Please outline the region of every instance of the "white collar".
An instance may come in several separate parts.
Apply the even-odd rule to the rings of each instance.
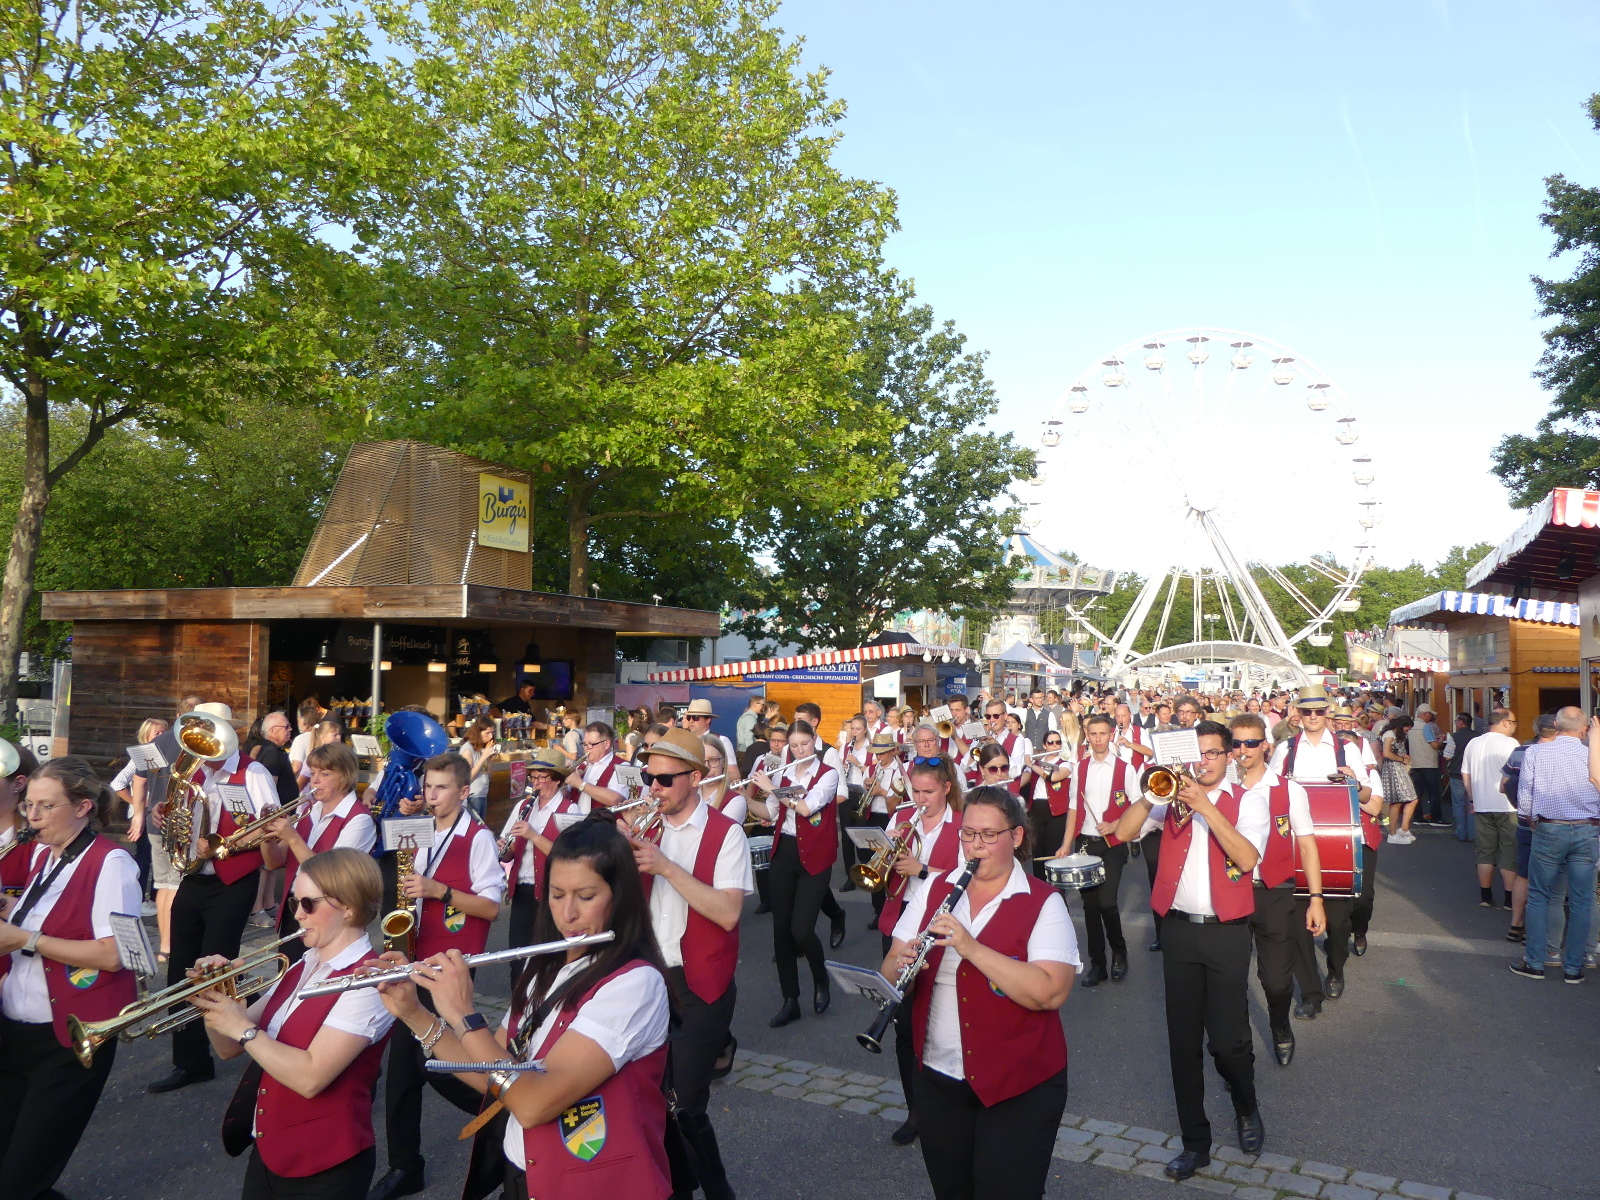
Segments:
[[[320,819],[330,819],[348,816],[358,801],[356,793],[352,790],[345,795],[334,807],[331,811],[320,817],[314,814],[321,811],[321,801],[317,805],[312,817],[313,823]]]
[[[708,821],[708,811],[710,804],[701,798],[685,820],[675,826],[669,819],[663,818],[663,830],[674,832],[684,832],[692,828],[703,831]]]
[[[1246,795],[1259,790],[1269,790],[1281,781],[1281,776],[1269,765],[1265,769],[1261,779],[1254,785],[1246,788]],[[1245,787],[1242,776],[1238,786]]]
[[[307,967],[301,978],[308,979],[320,968],[325,966],[329,972],[340,970],[356,964],[374,955],[370,943],[366,938],[358,938],[324,964],[319,949],[313,948],[306,951],[305,956]]]

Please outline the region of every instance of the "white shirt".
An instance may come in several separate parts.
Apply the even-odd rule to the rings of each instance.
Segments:
[[[470,819],[470,813],[463,809],[446,836],[438,836],[434,846],[420,850],[416,864],[418,873],[431,878],[446,856],[451,841],[472,834],[469,863],[472,894],[500,903],[504,896],[506,887],[505,874],[500,866],[496,840],[486,827]]]
[[[910,820],[912,827],[912,833],[908,846],[908,854],[918,861],[926,864],[934,846],[943,831],[943,827],[954,822],[955,816],[953,809],[947,803],[941,816],[929,829],[925,822],[916,818],[916,808],[910,809]],[[891,838],[899,827],[895,825],[889,831]]]
[[[313,746],[313,733],[308,731],[296,735],[289,747],[289,757],[292,764],[298,764],[299,772],[302,778],[310,773],[305,766],[307,758]]]
[[[1292,735],[1277,746],[1269,766],[1278,775],[1283,775],[1290,744],[1299,736],[1299,743],[1295,758],[1293,778],[1301,782],[1327,782],[1329,776],[1338,772],[1338,757],[1335,740],[1339,735],[1331,729],[1323,729],[1320,742],[1314,742],[1310,734]],[[1355,772],[1357,785],[1370,787],[1373,796],[1381,798],[1383,794],[1381,773],[1369,742],[1345,745],[1345,762]]]
[[[657,876],[651,888],[649,906],[653,925],[665,966],[683,966],[681,940],[687,925],[689,906],[686,900],[665,878]],[[663,821],[660,848],[665,857],[692,874],[708,818],[708,805],[702,802],[676,827],[669,819]],[[747,896],[753,889],[753,877],[748,842],[743,830],[736,825],[724,838],[713,869],[712,886],[718,889],[738,889]]]
[[[377,829],[368,809],[360,803],[355,792],[351,791],[330,811],[326,811],[321,803],[311,806],[312,826],[305,840],[308,847],[314,847],[319,836],[323,833],[330,821],[338,817],[349,816],[331,848],[349,847],[369,853],[376,843]]]
[[[737,825],[743,825],[748,815],[748,805],[746,797],[741,790],[734,788],[727,791],[723,798],[723,804],[720,811]],[[709,797],[701,796],[709,803]]]
[[[1079,833],[1089,836],[1098,836],[1098,824],[1105,820],[1105,811],[1111,800],[1113,780],[1118,759],[1109,752],[1103,760],[1089,756],[1086,781],[1081,794],[1077,791],[1080,768],[1075,765],[1069,777],[1070,794],[1083,811]]]
[[[640,965],[605,984],[577,1011],[566,1032],[582,1034],[600,1046],[610,1058],[615,1071],[652,1053],[666,1041],[669,1017],[668,994],[665,979],[658,970]],[[523,1127],[514,1119],[508,1121],[502,1148],[508,1160],[521,1170],[527,1166]],[[528,1056],[537,1054],[560,1014],[560,1006],[554,1007],[528,1043]],[[589,955],[565,965],[552,982],[552,990],[590,964]],[[502,1029],[508,1029],[509,1011],[500,1024]]]
[[[1008,770],[1010,779],[1018,779],[1033,752],[1033,747],[1031,741],[1021,733],[1017,733],[1011,750]],[[1002,734],[998,740],[1003,747],[1005,743],[1005,738],[1009,736],[1009,732]]]
[[[1122,761],[1132,764],[1136,751],[1120,745],[1118,739],[1125,738],[1143,750],[1148,752],[1141,735],[1143,731],[1137,724],[1131,724],[1125,728],[1114,728],[1112,737],[1111,752]]]
[[[276,780],[267,768],[255,760],[248,760],[244,782],[248,811],[243,815],[234,815],[235,822],[240,825],[279,805]],[[221,796],[220,787],[229,781],[240,765],[240,757],[237,751],[221,764],[209,764],[201,768],[195,777],[201,784],[209,817],[208,829],[212,833],[218,832],[221,813],[228,808]],[[198,853],[202,823],[201,809],[198,805],[191,820],[193,829],[191,852]],[[198,870],[198,874],[215,875],[215,864],[208,859]]]
[[[803,799],[813,816],[824,807],[839,798],[840,793],[832,781],[839,778],[837,771],[814,760],[806,763],[797,771],[786,768],[780,779],[780,786],[805,786],[807,790]],[[794,806],[784,804],[782,833],[789,836],[797,836],[796,819],[797,815]]]
[[[501,838],[512,838],[511,828],[521,819],[536,831],[544,831],[551,816],[570,793],[570,789],[564,785],[557,788],[549,802],[538,803],[536,797],[529,797],[513,806],[501,831]],[[518,884],[536,885],[535,859],[536,849],[530,838],[525,844],[521,860],[518,866]],[[586,817],[593,805],[587,795],[580,795],[575,802],[574,811]],[[528,815],[522,817],[525,807]]]
[[[904,773],[901,760],[897,756],[889,761],[887,765],[879,767],[873,786],[882,785],[880,794],[873,794],[870,812],[887,815],[899,804],[897,799],[893,805],[885,798],[896,794],[895,785],[898,780],[901,785],[899,794],[904,795],[906,790]]]
[[[863,786],[872,755],[870,749],[870,740],[864,740],[859,745],[853,744],[848,745],[843,756],[846,773],[847,785]]]
[[[614,778],[603,786],[599,781],[608,768],[614,766],[618,760],[614,752],[609,752],[597,762],[585,762],[583,768],[583,782],[587,785],[606,788],[623,796],[624,790],[620,787],[613,785],[617,782]],[[589,798],[585,792],[585,802],[589,803]]]
[[[964,1078],[961,1030],[955,977],[962,958],[951,948],[946,946],[935,975],[924,1046],[923,1065],[956,1080]],[[1028,940],[1028,962],[1056,961],[1081,969],[1075,931],[1060,893],[1052,893],[1046,900]],[[965,893],[955,904],[950,914],[975,937],[982,933],[1004,899],[1030,891],[1027,872],[1013,858],[1011,874],[997,896],[974,916]],[[907,943],[916,938],[926,922],[927,900],[933,883],[943,872],[931,872],[925,881],[913,881],[913,889],[892,934],[894,938]]]
[[[1295,838],[1314,835],[1315,828],[1309,806],[1309,798],[1303,786],[1299,783],[1291,780],[1288,785],[1289,803],[1289,819],[1291,834]],[[1270,815],[1270,791],[1281,781],[1281,777],[1268,767],[1256,785],[1245,792],[1246,796],[1252,796],[1259,792],[1268,805]],[[1259,861],[1253,874],[1256,881],[1261,881]]]
[[[1475,813],[1506,813],[1514,811],[1513,803],[1500,791],[1503,765],[1518,745],[1516,738],[1491,730],[1478,736],[1468,743],[1463,761],[1462,773],[1470,779],[1472,801]]]
[[[110,851],[102,861],[91,909],[91,922],[94,939],[112,937],[110,914],[119,913],[137,917],[140,911],[141,893],[138,870],[130,855],[120,848]],[[19,950],[10,954],[10,969],[0,988],[0,1010],[13,1021],[37,1024],[51,1023],[52,1017],[42,955],[28,957]],[[28,932],[39,930],[83,862],[81,856],[66,866],[17,927]],[[34,843],[31,849],[38,876],[48,875],[55,865],[50,858],[50,848]],[[15,853],[31,853],[28,848]]]
[[[1203,915],[1216,915],[1212,900],[1209,855],[1210,830],[1204,819],[1196,812],[1191,818],[1193,829],[1190,836],[1189,851],[1185,859],[1171,907],[1185,912]],[[1241,797],[1235,829],[1260,852],[1264,849],[1271,825],[1270,810],[1265,792],[1257,788]],[[1165,821],[1168,805],[1153,806],[1150,816]],[[1209,792],[1207,797],[1214,802],[1221,791],[1220,787]],[[1170,846],[1163,844],[1163,854],[1172,852]]]

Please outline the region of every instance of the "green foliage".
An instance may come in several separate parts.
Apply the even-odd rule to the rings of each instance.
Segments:
[[[1533,436],[1514,434],[1503,437],[1493,454],[1493,469],[1512,493],[1513,504],[1529,508],[1558,486],[1600,487],[1600,188],[1579,185],[1558,174],[1546,180],[1546,210],[1539,219],[1556,237],[1552,256],[1575,251],[1580,257],[1571,277],[1564,280],[1533,278],[1542,316],[1556,318],[1544,335],[1547,348],[1534,375],[1554,394],[1549,411],[1540,421]],[[1586,102],[1592,122],[1600,130],[1600,93]]]
[[[1014,529],[1019,509],[1008,503],[1010,486],[1036,469],[1032,453],[1016,445],[1010,436],[980,429],[998,405],[981,354],[965,353],[965,338],[948,322],[937,326],[930,308],[915,304],[911,285],[890,276],[877,294],[864,300],[850,385],[853,403],[891,414],[899,428],[887,445],[863,448],[859,455],[870,474],[898,484],[893,494],[841,509],[828,494],[803,495],[772,510],[764,549],[773,566],[743,602],[748,613],[735,628],[763,644],[798,643],[801,647],[861,645],[882,631],[895,612],[928,608],[980,620],[1005,606],[1018,571],[1005,561],[1007,540]]]
[[[413,91],[445,136],[439,157],[403,205],[362,227],[382,280],[374,319],[393,331],[393,362],[375,406],[376,425],[531,470],[540,508],[564,534],[568,591],[587,590],[592,548],[627,560],[626,540],[665,518],[709,536],[746,513],[807,494],[841,506],[869,497],[883,482],[866,470],[860,452],[889,434],[882,414],[844,388],[852,323],[836,301],[876,270],[881,240],[893,223],[893,198],[878,186],[843,176],[830,161],[843,106],[825,96],[823,74],[802,75],[798,47],[770,25],[771,0],[433,0],[397,21],[392,35],[414,55]]]

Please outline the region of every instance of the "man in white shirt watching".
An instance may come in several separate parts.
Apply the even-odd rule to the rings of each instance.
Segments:
[[[1498,707],[1490,713],[1490,728],[1468,744],[1462,767],[1463,784],[1472,803],[1475,817],[1475,858],[1481,905],[1492,908],[1494,870],[1499,866],[1507,905],[1511,907],[1517,878],[1516,822],[1515,805],[1501,790],[1502,768],[1519,745],[1515,737],[1517,718],[1512,710]]]

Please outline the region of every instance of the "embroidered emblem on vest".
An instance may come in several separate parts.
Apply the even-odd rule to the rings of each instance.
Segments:
[[[72,986],[79,989],[86,989],[92,986],[97,980],[100,973],[98,969],[86,967],[75,967],[69,969],[67,973],[67,979]]]
[[[1291,829],[1289,816],[1286,814],[1276,816],[1276,828],[1279,835],[1286,838],[1290,836]]]
[[[598,1095],[582,1100],[559,1115],[559,1130],[565,1146],[573,1156],[585,1162],[593,1160],[603,1148],[607,1137],[603,1098]]]
[[[453,934],[461,931],[465,927],[466,915],[453,907],[448,907],[444,919],[444,925],[447,931]]]

